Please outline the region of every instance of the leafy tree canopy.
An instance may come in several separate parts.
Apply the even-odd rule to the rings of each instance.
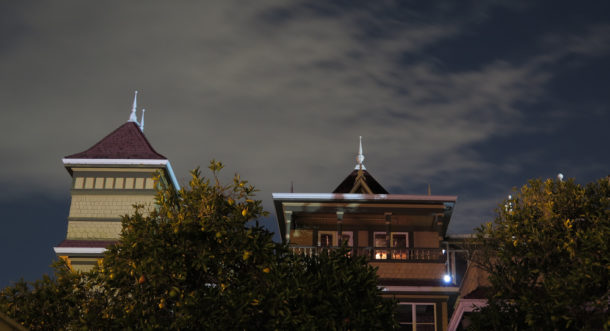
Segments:
[[[77,329],[82,328],[105,329],[297,329],[301,330],[324,329],[389,329],[395,327],[394,312],[395,303],[380,296],[375,269],[367,265],[363,258],[349,258],[346,249],[312,257],[292,254],[286,245],[272,242],[272,234],[257,223],[251,226],[247,223],[265,214],[260,201],[252,199],[256,189],[236,175],[230,185],[220,185],[217,175],[223,164],[212,161],[210,167],[213,173],[213,179],[202,178],[198,169],[192,172],[189,188],[176,191],[170,188],[161,188],[156,195],[157,208],[149,212],[140,206],[133,215],[123,217],[123,229],[119,242],[108,250],[96,269],[87,273],[75,273],[67,270],[65,264],[57,263],[55,278],[46,277],[31,284],[22,281],[3,290],[0,295],[0,310],[31,329]]]
[[[610,329],[609,311],[610,295],[610,187],[609,178],[603,178],[585,186],[577,184],[572,180],[531,180],[499,209],[495,221],[481,226],[477,231],[477,240],[480,245],[475,255],[477,264],[490,273],[491,290],[488,297],[489,305],[478,314],[473,314],[473,329],[507,329],[514,330],[529,329],[546,330],[583,329]]]

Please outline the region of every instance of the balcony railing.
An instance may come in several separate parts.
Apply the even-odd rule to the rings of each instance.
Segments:
[[[438,248],[392,248],[370,247],[361,247],[357,248],[351,247],[350,254],[355,254],[359,256],[365,256],[370,261],[383,261],[385,260],[411,262],[435,262],[444,263],[446,259],[445,250]],[[337,249],[340,247],[334,246],[330,247],[310,246],[290,246],[290,248],[294,253],[307,255],[309,256],[316,255],[329,250]]]

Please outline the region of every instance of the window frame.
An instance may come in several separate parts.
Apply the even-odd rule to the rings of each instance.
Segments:
[[[433,325],[435,331],[438,330],[437,321],[437,308],[435,303],[423,302],[398,302],[398,305],[411,305],[411,322],[407,322],[401,323],[399,320],[398,322],[401,327],[410,325],[413,331],[417,330],[418,324],[423,325]],[[433,322],[423,322],[417,323],[417,313],[416,306],[433,306]]]

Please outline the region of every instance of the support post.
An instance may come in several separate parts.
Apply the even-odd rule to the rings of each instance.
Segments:
[[[290,235],[292,219],[292,211],[284,211],[284,217],[286,225],[285,241],[287,245],[288,244],[290,243]]]
[[[386,232],[386,246],[388,249],[388,255],[390,254],[389,250],[391,246],[391,219],[392,213],[385,213],[384,216],[385,216]]]
[[[337,240],[338,246],[341,246],[342,244],[342,222],[344,214],[344,212],[342,211],[338,211],[336,212],[337,218]]]

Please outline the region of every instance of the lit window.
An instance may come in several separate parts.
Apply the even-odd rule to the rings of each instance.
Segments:
[[[392,232],[391,235],[392,259],[397,259],[404,260],[408,258],[408,249],[407,251],[408,243],[408,234],[405,232]]]
[[[375,259],[387,259],[387,250],[383,249],[376,249],[379,247],[387,247],[387,245],[386,232],[375,232],[374,235],[375,257]]]

